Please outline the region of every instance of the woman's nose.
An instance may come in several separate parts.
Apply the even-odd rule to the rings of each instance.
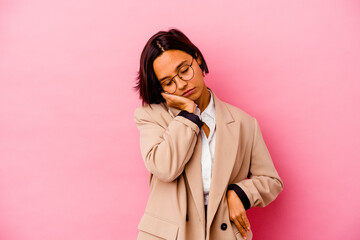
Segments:
[[[176,81],[176,84],[178,89],[182,89],[187,86],[188,82],[183,80],[178,76],[174,79],[178,79],[174,81]]]

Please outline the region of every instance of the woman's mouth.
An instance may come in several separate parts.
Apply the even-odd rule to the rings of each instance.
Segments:
[[[195,88],[193,88],[189,90],[184,93],[183,92],[183,96],[188,96],[192,94],[195,90]]]

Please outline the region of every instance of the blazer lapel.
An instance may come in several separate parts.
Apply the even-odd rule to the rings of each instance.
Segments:
[[[226,192],[230,176],[234,165],[239,144],[240,122],[234,120],[228,108],[224,103],[213,94],[216,114],[216,137],[214,159],[210,189],[208,206],[207,227],[208,232],[221,200],[223,196]]]
[[[191,159],[187,164],[185,168],[186,177],[188,181],[189,187],[199,215],[205,230],[205,216],[204,201],[204,197],[202,177],[201,163],[202,147],[202,143],[201,136],[199,133],[197,143],[196,143],[193,155]]]

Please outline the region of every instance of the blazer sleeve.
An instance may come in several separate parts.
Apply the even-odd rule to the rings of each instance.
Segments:
[[[143,160],[148,171],[162,181],[167,182],[174,181],[183,171],[186,164],[192,156],[199,132],[200,132],[199,126],[192,120],[184,116],[180,115],[175,116],[168,126],[162,126],[153,119],[147,109],[140,107],[135,110],[134,116],[134,120],[140,133],[140,149]]]
[[[228,189],[233,189],[237,194],[243,203],[246,210],[252,207],[258,206],[263,207],[267,205],[274,200],[283,189],[283,183],[275,168],[268,150],[262,136],[259,125],[256,119],[254,117],[255,124],[254,131],[254,135],[251,152],[250,166],[248,178],[234,184],[229,185]]]

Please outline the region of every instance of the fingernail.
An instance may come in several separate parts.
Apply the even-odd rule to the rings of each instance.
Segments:
[[[245,236],[242,238],[247,239],[247,237]]]

